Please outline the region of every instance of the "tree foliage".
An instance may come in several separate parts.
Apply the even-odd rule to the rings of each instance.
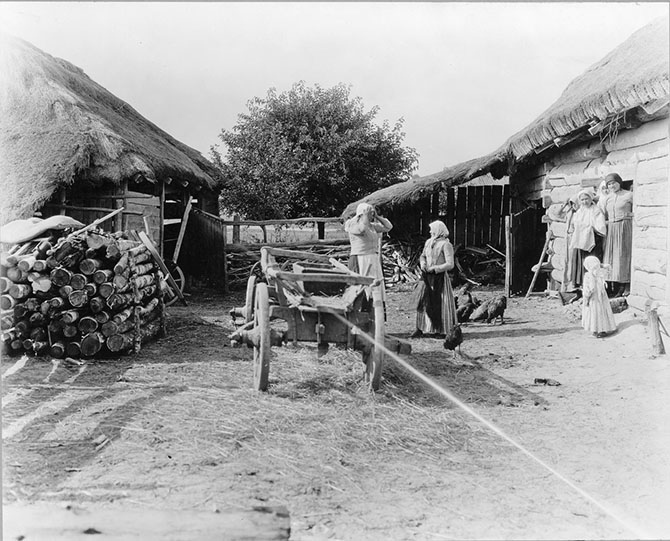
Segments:
[[[225,156],[212,147],[212,158],[221,170],[224,181],[221,199],[222,207],[228,211],[237,212],[249,219],[278,219],[305,216],[335,216],[340,214],[349,203],[379,189],[409,178],[416,167],[417,155],[415,149],[403,147],[402,118],[392,126],[386,121],[380,126],[372,122],[380,109],[376,106],[366,112],[360,97],[351,98],[349,86],[342,84],[325,90],[319,86],[307,87],[304,82],[298,82],[287,92],[279,93],[272,87],[264,99],[256,97],[247,103],[248,113],[241,114],[232,130],[223,130],[219,136],[225,147]]]

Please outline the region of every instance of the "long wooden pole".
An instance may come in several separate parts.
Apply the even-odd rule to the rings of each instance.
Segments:
[[[98,219],[86,226],[70,234],[68,238],[80,233],[87,231],[96,227],[100,224],[108,220],[116,215],[120,213],[124,210],[124,206],[117,209]]]
[[[173,255],[172,260],[176,265],[185,234],[187,224],[191,210],[193,197],[189,196],[188,202],[187,202],[182,220],[178,237],[177,241]]]

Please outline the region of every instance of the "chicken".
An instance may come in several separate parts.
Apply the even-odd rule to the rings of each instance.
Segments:
[[[470,301],[459,306],[456,311],[457,319],[459,323],[467,322],[474,311],[476,307],[474,302]]]
[[[457,321],[461,323],[469,321],[470,316],[477,306],[477,304],[474,300],[470,292],[471,284],[467,283],[458,290],[455,296],[455,304],[457,308],[456,312],[457,314]]]
[[[444,348],[452,351],[455,359],[456,351],[457,346],[460,354],[460,346],[463,340],[463,336],[462,331],[460,325],[456,324],[446,336],[443,344]]]
[[[507,304],[506,298],[504,295],[499,297],[495,297],[483,303],[478,307],[474,311],[471,315],[471,319],[474,321],[485,321],[488,323],[495,322],[499,316],[502,324],[504,323],[504,314]]]
[[[472,296],[470,292],[471,287],[472,287],[470,283],[466,283],[461,287],[458,290],[455,295],[455,302],[457,307],[462,306],[472,301]]]

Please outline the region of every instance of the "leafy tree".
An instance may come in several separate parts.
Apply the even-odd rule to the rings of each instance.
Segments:
[[[416,168],[417,154],[414,149],[403,147],[402,118],[392,128],[386,120],[381,126],[372,123],[379,110],[376,106],[366,113],[361,98],[350,98],[350,88],[342,83],[327,90],[317,85],[310,89],[301,80],[287,92],[279,93],[272,87],[264,100],[257,97],[247,103],[248,113],[239,115],[237,124],[231,131],[223,129],[219,136],[226,149],[225,156],[220,153],[217,146],[212,147],[212,159],[222,172],[223,184],[221,203],[226,210],[239,213],[249,219],[278,219],[305,216],[335,216],[340,214],[348,204],[376,190],[407,179]]]

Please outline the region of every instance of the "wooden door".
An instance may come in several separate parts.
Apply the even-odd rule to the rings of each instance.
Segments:
[[[532,280],[533,274],[532,268],[538,261],[546,235],[546,226],[540,222],[545,209],[527,206],[517,212],[511,213],[509,218],[508,251],[506,279],[506,290],[510,296],[525,294]],[[536,287],[541,287],[546,280],[546,276],[540,275]]]

